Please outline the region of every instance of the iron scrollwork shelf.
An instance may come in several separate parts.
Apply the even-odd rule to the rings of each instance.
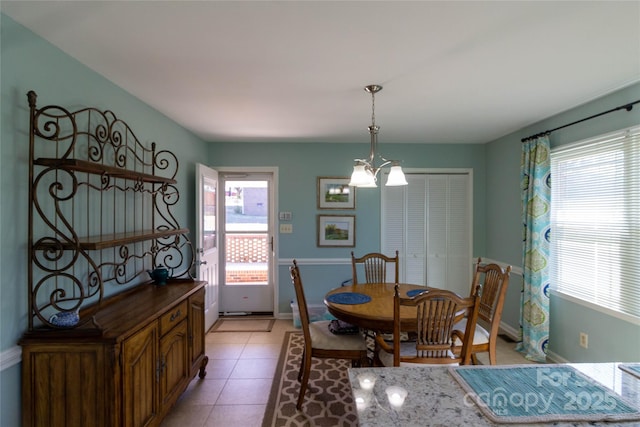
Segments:
[[[73,111],[54,105],[36,108],[36,92],[30,91],[27,95],[30,111],[29,141],[30,145],[29,276],[29,330],[42,326],[50,328],[70,328],[52,323],[51,316],[61,312],[79,312],[80,321],[71,327],[100,327],[90,324],[93,314],[104,300],[107,286],[112,286],[108,295],[145,282],[147,270],[162,266],[168,269],[172,278],[190,277],[193,264],[193,248],[187,236],[188,230],[179,226],[171,210],[180,198],[175,179],[178,169],[177,157],[168,150],[156,150],[156,143],[142,144],[127,124],[110,111],[102,111],[96,108],[85,108]]]

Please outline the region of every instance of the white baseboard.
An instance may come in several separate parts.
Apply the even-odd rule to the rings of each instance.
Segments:
[[[506,335],[514,341],[518,342],[520,338],[519,337],[519,331],[507,324],[503,322],[500,323],[500,327],[499,329]]]
[[[13,366],[21,362],[21,355],[22,351],[20,346],[15,346],[0,353],[0,372]]]
[[[546,357],[549,362],[556,363],[570,363],[572,362],[566,359],[553,352],[548,351]]]

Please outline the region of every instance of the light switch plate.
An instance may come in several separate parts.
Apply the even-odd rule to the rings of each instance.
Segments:
[[[280,212],[279,215],[279,220],[284,221],[291,221],[292,216],[291,212],[286,212],[286,211],[284,212]]]

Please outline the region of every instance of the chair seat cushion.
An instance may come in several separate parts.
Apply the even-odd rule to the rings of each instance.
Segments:
[[[366,344],[364,338],[361,334],[353,335],[337,335],[330,332],[329,327],[330,321],[326,320],[314,322],[309,324],[309,329],[313,348],[329,350],[349,350],[366,351]]]
[[[405,342],[401,344],[400,356],[407,356],[411,357],[416,355],[416,346],[415,342]],[[378,352],[378,357],[381,363],[386,367],[394,367],[393,354],[380,349]],[[422,363],[417,363],[401,362],[399,366],[424,366],[430,364]],[[449,357],[454,358],[454,354],[450,351],[448,351]],[[432,365],[436,365],[445,366],[449,364],[435,363]],[[451,365],[459,365],[455,362],[452,362]]]
[[[478,345],[487,344],[489,341],[489,332],[480,325],[476,324],[473,341],[473,345]],[[467,319],[465,318],[455,324],[453,328],[454,330],[458,330],[464,333],[466,329]],[[462,346],[462,341],[456,337],[455,340],[455,346]]]

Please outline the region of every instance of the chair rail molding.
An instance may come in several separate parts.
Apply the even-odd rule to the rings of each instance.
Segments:
[[[299,265],[351,265],[351,258],[295,258]],[[487,263],[494,263],[499,265],[503,268],[510,264],[483,257],[482,260]],[[291,265],[294,258],[278,258],[278,265]],[[522,267],[512,265],[512,274],[523,276],[523,271]],[[470,261],[472,265],[477,261],[477,257],[475,257]]]
[[[351,266],[351,258],[295,258],[297,263],[300,265],[343,265],[343,264]],[[294,258],[279,258],[278,263],[280,265],[291,265]]]
[[[485,263],[494,263],[498,265],[503,268],[504,268],[510,265],[512,267],[511,274],[515,274],[521,276],[523,276],[523,268],[519,266],[515,266],[508,263],[506,263],[488,258],[482,257],[482,262]],[[473,261],[475,263],[477,260],[477,256]]]

